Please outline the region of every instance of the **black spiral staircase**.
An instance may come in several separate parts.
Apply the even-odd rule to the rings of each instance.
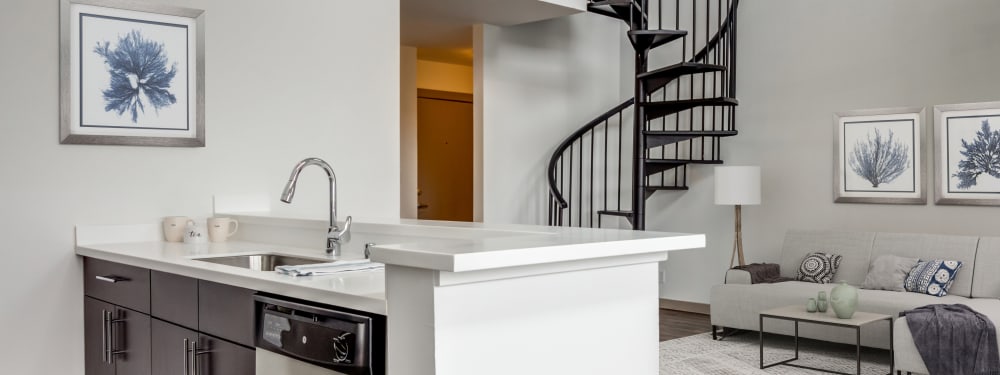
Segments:
[[[627,35],[635,51],[634,96],[576,130],[557,147],[550,160],[547,173],[550,194],[548,215],[549,225],[562,226],[600,227],[604,216],[625,217],[635,230],[645,230],[646,200],[659,190],[687,190],[688,166],[692,164],[721,164],[721,139],[737,134],[734,117],[736,101],[735,81],[737,10],[739,0],[590,0],[589,12],[623,20],[629,27]],[[655,59],[676,62],[658,69],[647,70],[651,56]]]

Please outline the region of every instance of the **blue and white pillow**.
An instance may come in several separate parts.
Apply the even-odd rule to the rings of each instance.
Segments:
[[[962,266],[964,262],[951,260],[921,260],[910,272],[905,281],[905,287],[906,291],[926,294],[941,297],[947,295],[947,292]]]

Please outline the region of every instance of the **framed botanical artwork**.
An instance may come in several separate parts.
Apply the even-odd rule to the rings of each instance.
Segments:
[[[972,205],[1000,205],[1000,102],[935,105],[935,187],[937,204]]]
[[[60,0],[60,144],[92,144],[201,147],[205,146],[204,111],[204,11],[143,2],[115,0]]]
[[[924,172],[923,133],[925,112],[924,108],[890,108],[843,112],[835,114],[834,201],[840,203],[921,204],[926,204],[926,190]]]

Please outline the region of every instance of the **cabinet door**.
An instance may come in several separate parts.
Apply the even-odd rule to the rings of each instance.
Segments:
[[[105,351],[108,347],[109,335],[108,319],[114,311],[114,305],[89,297],[85,297],[84,305],[85,355],[85,375],[115,375],[114,365],[107,360]]]
[[[198,329],[198,279],[157,271],[151,271],[150,278],[150,308],[152,317],[161,319],[187,328]]]
[[[198,309],[199,331],[249,347],[254,346],[254,291],[251,290],[203,280],[199,280]]]
[[[115,354],[113,358],[117,375],[146,375],[150,373],[151,359],[150,345],[151,341],[151,320],[148,315],[120,307],[116,307],[115,318],[112,324],[112,331],[113,335],[112,348]]]
[[[194,375],[189,364],[192,358],[189,354],[189,348],[198,340],[198,334],[194,331],[154,318],[151,324],[151,332],[152,368],[151,375]]]
[[[255,375],[255,350],[220,339],[202,334],[199,338],[199,343],[198,347],[199,353],[196,360],[197,370],[194,375]]]

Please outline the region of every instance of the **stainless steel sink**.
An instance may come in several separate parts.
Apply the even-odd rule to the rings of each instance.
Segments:
[[[288,255],[268,253],[269,254],[254,254],[230,256],[195,258],[194,260],[202,261],[259,271],[274,271],[276,267],[290,265],[303,265],[330,262],[334,261],[333,259],[323,260],[325,259],[306,258]]]

